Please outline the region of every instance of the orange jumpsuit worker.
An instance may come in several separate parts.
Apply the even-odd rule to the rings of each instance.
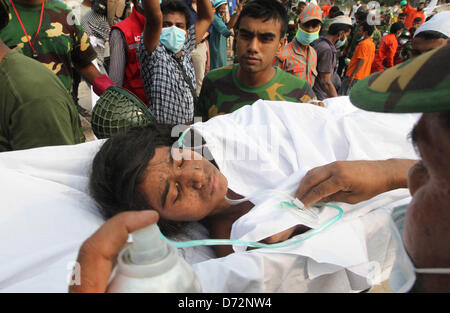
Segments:
[[[385,70],[387,68],[394,66],[394,57],[396,53],[398,46],[398,42],[397,38],[403,32],[404,24],[400,22],[396,22],[391,26],[390,30],[390,34],[383,36],[380,43],[378,51],[376,52],[373,64],[372,63],[371,73],[373,73]]]

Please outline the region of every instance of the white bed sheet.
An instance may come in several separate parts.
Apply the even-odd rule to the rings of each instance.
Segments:
[[[0,292],[66,292],[68,279],[79,248],[84,240],[104,223],[87,191],[87,185],[91,161],[103,141],[95,141],[73,146],[46,147],[0,154],[0,191],[1,195],[0,226],[0,237],[2,241],[2,252],[0,256]],[[401,197],[394,195],[389,201],[373,202],[368,210],[354,210],[362,212],[353,225],[363,237],[358,239],[363,243],[367,258],[360,269],[356,263],[350,269],[334,264],[326,264],[308,256],[268,251],[237,252],[225,258],[208,260],[209,253],[186,253],[188,261],[193,264],[205,292],[347,292],[363,290],[371,286],[365,276],[371,277],[372,272],[369,265],[373,265],[378,278],[386,279],[393,262],[393,249],[388,226],[390,207],[395,203],[410,201],[403,189]],[[370,160],[386,156],[386,150],[392,151],[392,157],[414,157],[414,152],[405,148],[406,135],[417,117],[413,115],[401,117],[393,115],[363,112],[352,106],[346,96],[326,101],[328,112],[332,112],[337,126],[348,140],[348,154],[346,159],[361,158],[365,153]],[[392,136],[380,138],[379,129],[392,129]],[[371,146],[372,139],[382,143]],[[383,145],[388,149],[380,149]]]

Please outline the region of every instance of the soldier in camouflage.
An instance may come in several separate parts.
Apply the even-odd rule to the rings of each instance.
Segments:
[[[88,36],[84,31],[70,9],[62,2],[54,0],[40,0],[9,0],[9,25],[0,32],[0,38],[10,48],[20,48],[26,56],[35,58],[57,75],[69,92],[71,91],[73,74],[71,64],[75,65],[76,69],[87,82],[91,84],[101,75],[91,61],[96,58],[96,54],[90,44]]]
[[[410,204],[392,208],[392,228],[394,236],[400,248],[397,252],[397,258],[390,275],[390,285],[393,292],[450,292],[450,247],[448,243],[450,239],[450,213],[449,209],[450,195],[450,96],[450,63],[444,61],[450,59],[450,45],[446,44],[396,66],[370,76],[360,81],[351,89],[350,100],[356,106],[367,111],[401,113],[423,113],[411,132],[411,139],[418,152],[418,160],[396,159],[369,161],[356,161],[336,162],[312,169],[303,179],[296,194],[297,198],[306,206],[319,201],[334,201],[356,203],[369,199],[381,193],[399,188],[409,188],[412,198]],[[383,144],[381,140],[372,144]]]

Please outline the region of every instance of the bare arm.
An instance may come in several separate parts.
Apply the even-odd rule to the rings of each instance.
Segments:
[[[319,72],[319,78],[322,85],[325,91],[329,97],[337,97],[338,95],[335,88],[334,84],[332,83],[331,76],[332,78],[332,73],[325,73]]]
[[[198,45],[202,40],[205,33],[206,33],[214,18],[212,7],[210,0],[197,0],[197,19],[195,25],[195,29],[196,41],[195,45]]]
[[[89,63],[87,66],[80,68],[76,68],[79,73],[89,84],[93,85],[96,78],[100,76],[101,74],[98,69],[97,69],[93,63]]]
[[[151,53],[155,50],[160,40],[161,31],[162,27],[163,19],[161,10],[160,5],[158,0],[143,0],[144,13],[146,18],[143,37],[144,45],[148,52]]]
[[[232,15],[232,16],[228,22],[229,23],[226,23],[228,29],[233,29],[238,19],[243,7],[245,4],[246,0],[244,0],[238,5],[236,10],[236,14]]]
[[[353,80],[354,80],[354,76],[359,72],[363,65],[365,61],[364,59],[358,59],[358,62],[355,69],[350,78],[350,85]]]

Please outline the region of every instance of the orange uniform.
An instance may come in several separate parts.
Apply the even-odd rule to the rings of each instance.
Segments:
[[[394,66],[394,57],[398,47],[398,43],[397,39],[395,35],[391,33],[382,37],[379,47],[378,51],[376,53],[373,64],[372,63],[371,73],[382,71],[387,67],[391,67]]]
[[[376,48],[372,38],[367,38],[358,43],[354,53],[348,67],[347,74],[348,77],[352,76],[360,59],[364,59],[364,63],[359,71],[354,75],[354,79],[360,80],[370,75],[371,71],[372,64],[375,56],[375,50]]]
[[[404,9],[404,13],[408,14],[407,15],[405,21],[405,26],[409,29],[412,27],[414,19],[418,17],[420,17],[422,20],[421,24],[424,23],[425,19],[425,15],[423,11],[418,11],[411,6],[410,5],[406,5],[408,6]]]
[[[321,7],[322,13],[322,18],[326,18],[324,17],[328,16],[329,13],[331,8],[331,5],[327,3],[326,5],[325,3],[325,5]]]

